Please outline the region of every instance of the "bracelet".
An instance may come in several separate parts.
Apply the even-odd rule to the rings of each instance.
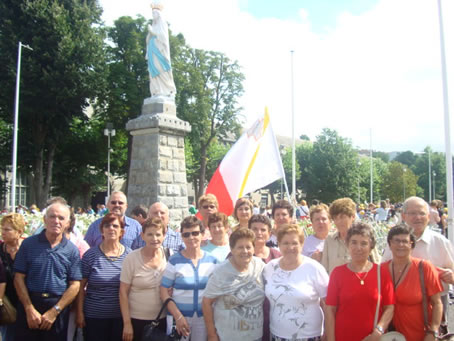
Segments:
[[[425,332],[425,334],[429,334],[434,336],[436,339],[439,335],[438,331],[433,330],[429,329],[426,329]]]
[[[378,325],[375,327],[376,329],[381,335],[384,334],[384,329],[380,326]]]
[[[176,322],[177,322],[184,317],[182,316],[184,315],[180,315],[180,316],[177,320],[176,318]]]

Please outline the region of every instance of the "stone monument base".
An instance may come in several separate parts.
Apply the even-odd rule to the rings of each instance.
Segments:
[[[149,98],[144,101],[141,115],[127,123],[126,128],[133,137],[130,167],[128,181],[128,204],[129,210],[140,204],[148,207],[155,202],[162,202],[169,207],[171,224],[178,225],[185,216],[189,215],[188,208],[186,172],[184,148],[184,136],[192,130],[190,124],[176,117],[176,108],[174,102],[157,98]]]

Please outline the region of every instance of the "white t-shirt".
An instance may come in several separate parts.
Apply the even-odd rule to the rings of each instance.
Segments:
[[[291,271],[285,271],[280,268],[279,262],[282,257],[271,261],[266,265],[263,274],[265,281],[265,293],[270,302],[270,330],[273,335],[287,339],[293,339],[317,337],[323,335],[323,314],[320,304],[320,299],[326,297],[329,278],[327,273],[323,266],[313,259],[303,256],[303,262],[299,267]]]
[[[304,242],[303,250],[302,251],[302,255],[310,257],[316,251],[323,252],[324,244],[324,240],[319,239],[313,235],[309,235]]]
[[[265,265],[260,258],[253,257],[246,272],[238,272],[229,260],[223,261],[214,271],[209,279],[204,293],[204,297],[211,298],[217,298],[213,306],[214,314],[214,321],[218,336],[221,341],[228,340],[256,340],[262,338],[263,328],[263,304],[265,296],[262,276],[262,272]]]
[[[162,305],[160,297],[159,289],[163,273],[166,267],[166,260],[163,252],[162,261],[157,270],[145,265],[141,253],[141,249],[136,249],[127,255],[122,265],[122,269],[120,277],[121,282],[131,285],[129,295],[129,301],[130,315],[132,318],[144,320],[152,320],[156,318]],[[161,317],[165,317],[165,312]]]

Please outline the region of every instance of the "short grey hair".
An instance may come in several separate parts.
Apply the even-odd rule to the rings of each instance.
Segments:
[[[407,212],[408,207],[410,203],[411,202],[418,201],[424,203],[426,206],[428,213],[429,211],[429,205],[425,200],[421,198],[416,196],[412,196],[412,197],[407,198],[403,204],[402,209],[402,211],[405,215]]]
[[[46,210],[45,215],[47,219],[48,217],[48,215],[51,208],[55,206],[60,206],[66,209],[68,213],[68,219],[70,219],[71,215],[71,210],[69,206],[61,203],[62,202],[57,202],[53,203],[46,208]]]
[[[125,199],[125,203],[127,203],[127,197],[125,193],[121,191],[115,191],[113,192],[112,192],[108,200],[110,202],[112,197],[113,197],[114,194],[119,194],[123,195]]]

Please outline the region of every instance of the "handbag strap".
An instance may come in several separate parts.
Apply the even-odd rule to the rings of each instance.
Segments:
[[[428,318],[428,314],[427,297],[425,285],[424,277],[423,260],[421,260],[418,267],[419,273],[420,283],[422,294],[424,321],[424,326],[426,326],[427,327],[429,323]]]
[[[163,304],[155,320],[156,321],[158,321],[162,313],[170,301],[174,302],[175,304],[175,301],[170,297],[166,299]]]
[[[381,278],[380,263],[378,263],[377,266],[377,280],[378,296],[376,310],[374,320],[374,329],[376,328],[378,321],[378,317],[380,304],[381,296]]]

